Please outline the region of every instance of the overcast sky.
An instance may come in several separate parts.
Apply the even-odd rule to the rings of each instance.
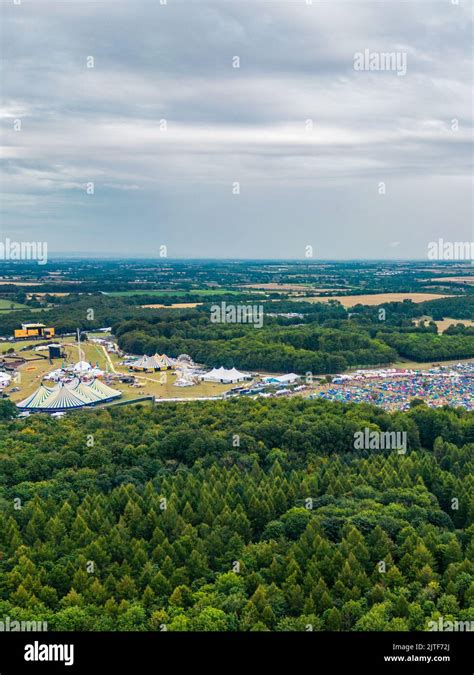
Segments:
[[[1,239],[47,241],[51,251],[154,256],[164,244],[170,257],[200,257],[303,258],[309,245],[315,258],[423,258],[431,240],[473,240],[471,164],[472,7],[467,0],[384,2],[286,0],[166,0],[58,0],[3,0],[2,142],[4,159]],[[394,70],[354,70],[354,53],[405,53],[407,74]],[[86,184],[94,183],[94,194],[87,194]]]

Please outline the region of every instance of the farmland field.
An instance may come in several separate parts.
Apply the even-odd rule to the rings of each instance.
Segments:
[[[379,305],[383,303],[394,302],[402,302],[405,300],[410,300],[415,303],[419,303],[443,298],[452,296],[432,293],[379,293],[377,294],[338,296],[324,297],[314,297],[304,298],[304,302],[329,302],[335,300],[339,302],[345,307],[353,307],[359,304],[371,306]]]
[[[468,276],[463,276],[443,277],[431,279],[431,281],[447,283],[457,283],[474,284],[474,275],[470,275]]]
[[[28,309],[25,305],[14,302],[4,299],[0,299],[0,311],[4,311],[5,312],[17,310],[22,309]]]
[[[449,327],[453,325],[462,324],[467,327],[474,327],[474,321],[465,319],[459,319],[445,318],[443,319],[434,321],[438,328],[438,333],[444,333]],[[432,321],[433,318],[425,316],[420,319],[418,323],[422,321],[427,322]]]

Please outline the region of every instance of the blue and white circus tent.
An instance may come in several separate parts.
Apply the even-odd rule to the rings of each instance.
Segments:
[[[90,392],[95,394],[100,397],[102,402],[106,402],[112,400],[121,396],[121,392],[114,389],[98,379],[94,379],[90,384],[84,386],[88,388]]]
[[[40,387],[32,394],[16,406],[22,409],[31,409],[40,408],[46,399],[55,391],[55,387],[47,387],[40,383]]]
[[[60,383],[51,393],[50,396],[45,399],[41,405],[41,409],[51,411],[63,411],[82,407],[87,404],[86,399],[74,391],[64,383]]]
[[[87,383],[77,380],[70,383],[59,383],[55,387],[49,388],[42,384],[34,393],[16,405],[21,411],[37,412],[61,412],[104,403],[120,397],[122,393],[110,387],[99,380],[95,379],[91,382]]]
[[[78,381],[75,386],[69,385],[73,393],[91,404],[97,403],[103,400],[102,397],[93,390],[90,385],[88,385],[80,381]]]

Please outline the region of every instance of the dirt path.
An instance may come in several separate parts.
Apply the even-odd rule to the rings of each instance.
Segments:
[[[116,374],[117,374],[117,372],[113,363],[111,359],[109,354],[106,349],[102,344],[101,347],[104,353],[106,359],[109,365],[112,372]]]

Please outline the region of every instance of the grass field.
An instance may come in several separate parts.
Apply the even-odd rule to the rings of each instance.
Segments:
[[[202,382],[191,387],[178,387],[174,386],[176,376],[173,371],[164,371],[160,373],[134,373],[135,376],[143,386],[141,387],[134,387],[125,384],[121,384],[117,386],[123,393],[125,398],[133,398],[140,396],[152,395],[158,398],[190,398],[214,396],[221,394],[232,388],[233,385],[216,384],[212,383]],[[122,359],[115,354],[109,354],[111,361],[116,372],[124,374],[130,374],[128,368],[118,365]]]
[[[0,291],[2,286],[10,286],[12,285],[22,287],[39,286],[44,285],[44,282],[39,281],[35,282],[29,281],[31,282],[19,281],[11,281],[3,280],[4,279],[0,280]]]
[[[29,308],[25,305],[21,304],[4,299],[0,299],[0,311],[9,312],[7,311],[12,311],[20,309],[27,309]]]
[[[22,347],[33,346],[37,345],[41,342],[37,340],[26,340],[20,341],[14,343],[10,342],[0,342],[0,354],[5,353],[10,349],[14,348],[18,353]]]

